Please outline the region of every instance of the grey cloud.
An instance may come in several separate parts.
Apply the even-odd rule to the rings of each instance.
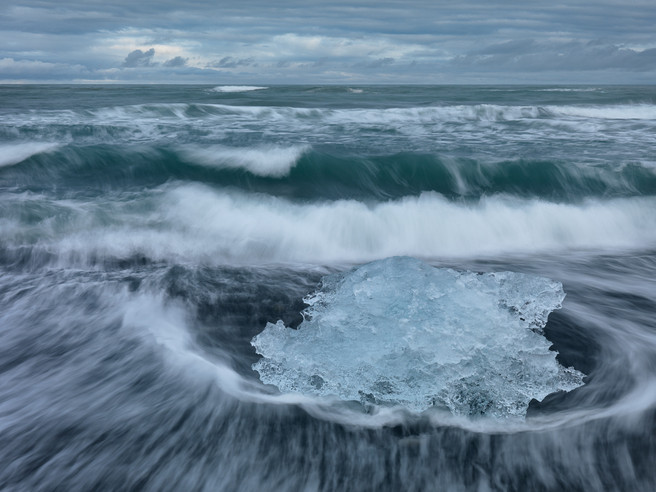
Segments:
[[[137,67],[146,67],[152,65],[152,59],[155,53],[154,48],[151,48],[145,52],[139,49],[133,51],[128,54],[123,63],[122,67],[132,68]]]
[[[164,62],[163,66],[171,68],[176,67],[180,67],[185,66],[188,60],[188,58],[184,58],[180,56],[176,56],[175,58],[170,59],[165,62]]]
[[[509,55],[513,56],[519,53],[526,53],[531,47],[535,46],[535,41],[531,39],[517,39],[513,40],[489,45],[472,50],[467,56],[473,57],[491,55],[500,55],[498,56]]]
[[[315,62],[311,65],[316,68],[317,68],[326,66],[329,62],[329,59],[326,57],[322,57],[318,59],[314,61]]]
[[[218,68],[233,68],[245,66],[250,66],[255,65],[255,60],[252,58],[236,59],[231,56],[227,56],[217,61],[212,63],[211,66]]]
[[[16,60],[12,58],[0,58],[0,79],[10,80],[11,79],[20,79],[35,76],[50,80],[64,80],[72,76],[77,77],[83,76],[88,74],[87,70],[84,66],[78,65],[70,65],[59,63],[52,63],[29,60]]]
[[[60,0],[55,10],[48,0],[21,0],[20,5],[4,7],[0,20],[0,29],[13,29],[25,32],[82,33],[117,30],[125,27],[178,29],[187,31],[236,28],[244,37],[247,33],[279,33],[283,32],[352,34],[373,32],[392,35],[415,34],[470,36],[490,35],[502,29],[528,30],[546,32],[568,32],[593,38],[605,33],[611,33],[653,36],[655,11],[652,0],[633,0],[629,3],[618,0],[591,0],[539,2],[466,0],[456,3],[416,0],[401,3],[397,1],[334,0],[319,3],[296,0],[273,2],[262,0],[243,0],[237,3],[198,1],[183,2],[176,0],[145,0],[138,2],[124,0],[102,1]]]
[[[340,73],[346,80],[399,82],[470,81],[480,76],[491,83],[518,80],[517,73],[527,74],[522,82],[543,82],[545,74],[575,74],[567,80],[615,83],[621,71],[625,82],[656,80],[654,26],[656,22],[655,0],[554,0],[546,2],[467,0],[452,2],[429,0],[377,0],[327,0],[323,2],[247,0],[234,3],[205,0],[111,0],[59,0],[55,9],[51,0],[8,0],[0,5],[0,58],[21,61],[11,70],[25,69],[25,78],[36,81],[52,77],[53,65],[62,73],[69,67],[71,81],[84,72],[84,79],[152,80],[166,82],[210,81],[220,71],[222,77],[234,77],[244,83],[295,82],[339,82]],[[382,47],[369,49],[352,49],[345,40],[359,46]],[[155,51],[169,60],[155,63]],[[131,51],[125,58],[125,53],[137,46],[154,48]]]
[[[370,61],[365,62],[357,63],[353,65],[354,68],[358,68],[376,69],[389,66],[395,63],[395,59],[390,57],[384,57],[386,58],[381,58]]]
[[[656,70],[656,49],[639,51],[610,44],[596,40],[584,43],[579,41],[561,42],[537,42],[533,40],[519,40],[486,47],[458,57],[453,60],[454,66],[484,70],[533,71],[554,71],[563,70],[592,71],[621,69],[635,71],[643,71]]]

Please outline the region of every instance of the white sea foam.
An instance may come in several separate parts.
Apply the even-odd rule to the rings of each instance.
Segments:
[[[427,125],[439,125],[458,123],[487,123],[529,120],[552,126],[574,119],[579,120],[589,118],[593,120],[641,120],[645,122],[656,121],[656,105],[640,104],[585,106],[581,105],[557,106],[539,106],[531,105],[521,106],[487,104],[453,105],[399,108],[365,109],[284,108],[228,106],[219,106],[228,113],[253,115],[264,120],[270,119],[288,121],[290,125],[295,121],[305,122],[309,117],[330,124],[346,124],[366,127],[371,125],[392,127],[401,130],[406,126]]]
[[[236,86],[227,85],[223,86],[218,86],[211,89],[216,92],[228,93],[243,92],[253,91],[260,90],[268,89],[268,87],[256,86]]]
[[[49,142],[22,142],[24,143],[6,144],[0,145],[0,168],[17,164],[35,155],[51,151],[59,147],[60,144]]]
[[[504,141],[533,140],[538,136],[542,140],[560,139],[566,131],[567,140],[579,134],[588,140],[589,134],[612,130],[612,139],[621,139],[628,145],[643,145],[650,141],[656,122],[656,106],[644,104],[602,105],[566,105],[556,106],[479,104],[467,105],[440,105],[416,107],[367,108],[313,108],[171,103],[100,108],[92,111],[56,111],[33,113],[29,118],[29,123],[58,129],[57,139],[67,139],[71,136],[63,126],[94,125],[98,132],[88,137],[93,143],[101,136],[104,143],[116,139],[129,142],[150,142],[195,134],[200,130],[212,144],[224,140],[228,134],[236,132],[251,132],[255,129],[273,134],[300,134],[313,143],[359,142],[367,135],[379,139],[381,131],[389,132],[390,138],[427,137],[431,140],[418,142],[425,146],[436,138],[499,144],[498,136],[499,126],[520,121],[527,125],[509,131]],[[20,129],[26,125],[25,117],[12,121],[10,116],[7,124]],[[625,125],[632,125],[630,133],[626,131]]]
[[[179,151],[182,157],[194,163],[209,167],[222,168],[243,169],[255,175],[273,177],[281,177],[288,174],[305,152],[309,151],[309,146],[302,145],[289,147],[269,146],[263,146],[251,148],[238,148],[215,145],[203,147],[196,146],[183,148]]]
[[[575,88],[550,88],[536,89],[536,91],[543,92],[593,92],[604,91],[600,88],[588,87],[577,87]]]
[[[378,124],[420,124],[444,122],[475,121],[490,121],[513,120],[539,117],[542,108],[535,106],[507,106],[488,104],[396,108],[370,109],[335,109],[251,106],[234,106],[217,104],[212,106],[228,113],[255,115],[259,117],[279,119],[306,119],[310,117],[334,124],[350,123],[363,125]]]
[[[580,118],[586,118],[616,120],[649,120],[656,121],[656,105],[650,104],[624,104],[620,105],[581,106],[550,106],[549,108],[555,115]]]
[[[53,219],[12,227],[13,222],[22,220],[19,212],[4,214],[5,245],[39,244],[51,251],[58,251],[61,259],[105,256],[119,257],[142,254],[152,258],[215,263],[330,263],[359,262],[400,255],[428,258],[474,256],[587,249],[602,251],[653,248],[656,244],[656,198],[651,197],[588,201],[581,204],[567,204],[497,196],[470,203],[451,202],[435,192],[374,205],[351,200],[321,203],[299,203],[264,195],[217,191],[201,185],[169,184],[147,195],[140,194],[126,201],[124,194],[115,201],[93,203],[51,203]]]
[[[484,199],[477,203],[465,204],[450,202],[434,192],[374,205],[348,200],[330,203],[300,204],[270,197],[236,194],[222,194],[201,187],[183,186],[170,191],[162,211],[174,230],[196,237],[216,252],[223,251],[227,256],[260,261],[290,261],[327,262],[360,261],[398,255],[407,255],[424,257],[493,254],[508,252],[563,250],[574,248],[639,248],[656,245],[656,216],[653,212],[656,202],[653,198],[587,202],[581,205],[563,204],[498,197]]]

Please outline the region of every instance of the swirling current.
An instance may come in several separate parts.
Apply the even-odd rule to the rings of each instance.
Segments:
[[[0,86],[0,489],[16,490],[654,490],[656,451],[656,87],[274,86],[57,86]]]

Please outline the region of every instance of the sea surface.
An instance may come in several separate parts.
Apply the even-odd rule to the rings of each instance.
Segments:
[[[0,489],[21,491],[153,490],[259,491],[598,490],[651,491],[656,486],[656,87],[629,86],[60,86],[0,86]],[[561,308],[553,309],[541,333],[560,366],[582,377],[582,384],[535,399],[514,418],[488,414],[486,405],[463,414],[428,403],[425,410],[378,399],[347,399],[261,382],[256,338],[271,324],[285,330],[310,330],[307,306],[336,277],[352,282],[354,268],[393,257],[409,257],[466,279],[511,272],[549,279],[565,293]],[[479,312],[473,326],[481,331],[465,350],[499,359],[526,351],[511,337],[497,340],[498,325],[488,324],[486,312],[455,293],[446,304],[451,327]],[[396,344],[380,336],[357,337],[364,319],[352,304],[325,296],[339,332],[348,334],[350,359],[370,356],[373,343]],[[399,330],[410,329],[397,297],[421,289],[421,277],[399,268],[386,291],[387,274],[369,274],[382,287],[370,296],[377,306],[398,306]],[[484,384],[471,377],[495,370],[495,368],[449,365],[463,392],[475,391]],[[339,351],[325,332],[310,352],[341,368]],[[434,358],[424,377],[441,361],[441,343],[420,347]],[[345,373],[338,376],[357,394],[362,375]],[[499,373],[509,388],[525,375]],[[422,327],[440,326],[443,320],[427,317]],[[537,294],[519,290],[529,304]],[[292,357],[281,345],[277,358]]]

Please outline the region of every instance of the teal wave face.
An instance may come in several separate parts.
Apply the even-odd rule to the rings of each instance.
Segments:
[[[336,155],[314,150],[307,146],[242,148],[221,146],[162,147],[94,145],[95,146],[36,147],[37,153],[9,166],[0,169],[0,185],[38,192],[56,188],[86,193],[111,189],[136,189],[159,186],[170,180],[196,182],[214,186],[268,194],[292,199],[309,200],[359,199],[384,200],[417,195],[426,191],[436,192],[450,199],[472,199],[499,194],[572,202],[594,197],[620,197],[656,195],[656,168],[636,163],[617,165],[610,163],[595,165],[546,160],[516,160],[480,161],[469,158],[453,158],[432,154],[406,152],[387,155]]]

